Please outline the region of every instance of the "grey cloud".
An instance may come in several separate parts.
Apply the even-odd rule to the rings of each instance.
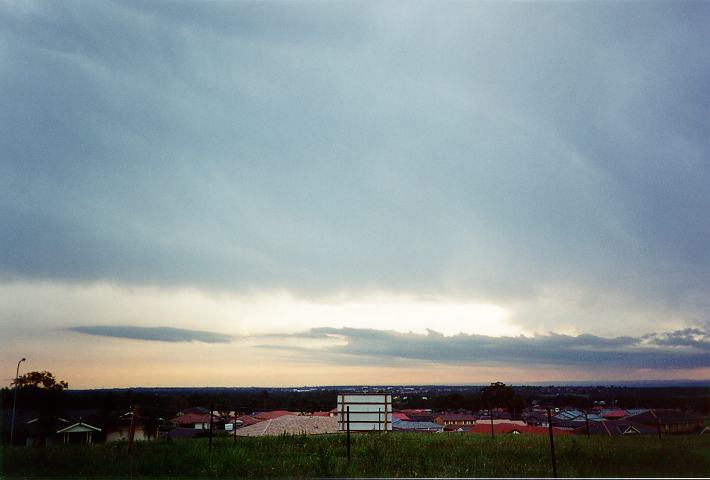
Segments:
[[[569,283],[591,291],[624,294],[629,308],[671,309],[681,316],[703,310],[699,299],[710,293],[709,140],[704,127],[710,114],[710,65],[705,50],[708,9],[702,2],[597,2],[565,4],[422,3],[405,7],[395,2],[323,3],[73,2],[0,5],[3,107],[0,114],[0,223],[14,227],[0,229],[0,273],[1,277],[195,286],[208,289],[285,289],[305,295],[365,290],[445,294],[485,299],[535,297],[542,286]]]
[[[130,339],[166,342],[191,342],[214,343],[228,343],[232,341],[232,336],[215,332],[168,327],[149,327],[127,326],[77,326],[66,329],[68,330],[91,335]]]
[[[690,343],[686,339],[687,332],[681,331],[664,334],[653,334],[637,338],[629,337],[605,338],[587,334],[575,336],[557,334],[511,337],[495,337],[462,334],[447,337],[431,330],[426,334],[404,333],[368,329],[338,328],[317,328],[301,334],[281,337],[292,338],[315,339],[339,338],[346,341],[344,345],[332,346],[316,353],[306,348],[288,347],[305,355],[316,355],[336,363],[379,363],[405,360],[432,363],[455,364],[479,364],[542,365],[559,369],[571,367],[600,368],[690,369],[706,367],[710,362],[710,340],[706,332],[700,332],[704,339]],[[286,348],[270,341],[268,337],[261,339],[261,348]]]
[[[675,347],[680,346],[685,347],[689,347],[710,352],[710,335],[707,331],[697,328],[689,328],[658,335],[649,336],[648,340],[653,343],[658,345]]]

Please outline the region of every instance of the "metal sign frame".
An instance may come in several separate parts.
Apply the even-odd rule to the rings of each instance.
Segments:
[[[338,431],[347,431],[349,422],[349,431],[392,431],[392,395],[387,393],[340,393],[337,398],[337,407]]]

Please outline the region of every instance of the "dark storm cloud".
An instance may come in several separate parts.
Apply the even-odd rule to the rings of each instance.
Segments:
[[[287,347],[266,337],[259,340],[262,348],[286,348],[336,363],[375,364],[399,360],[441,364],[474,365],[499,364],[534,365],[560,369],[580,367],[602,369],[611,367],[637,369],[687,369],[707,367],[710,363],[710,340],[706,332],[697,331],[694,335],[701,335],[702,339],[689,343],[686,338],[688,331],[673,332],[662,337],[656,336],[603,338],[587,334],[575,336],[557,334],[511,337],[497,337],[461,334],[453,336],[444,336],[432,330],[426,334],[406,333],[368,329],[338,328],[317,328],[301,334],[273,336],[274,340],[285,338],[308,340],[339,340],[340,344],[328,347],[323,351],[313,351],[303,347]]]
[[[365,290],[446,294],[485,299],[534,298],[545,285],[571,284],[587,290],[620,295],[628,308],[667,308],[696,321],[710,292],[710,212],[709,61],[706,51],[708,8],[705,2],[441,3],[352,3],[72,2],[10,2],[0,6],[0,152],[0,245],[0,276],[10,278],[195,286],[207,289],[284,289],[306,295]]]
[[[91,335],[120,338],[142,340],[165,342],[191,342],[214,343],[227,343],[232,341],[233,337],[221,333],[168,327],[149,327],[127,326],[77,326],[66,329],[67,330]]]

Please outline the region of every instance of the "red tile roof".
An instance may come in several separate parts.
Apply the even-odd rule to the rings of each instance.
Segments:
[[[445,413],[443,414],[433,416],[436,419],[440,419],[444,421],[470,421],[474,422],[479,418],[476,416],[468,414],[463,414]]]
[[[408,417],[405,413],[401,412],[393,412],[392,415],[393,420],[410,421],[411,421],[410,417]]]
[[[502,423],[492,425],[494,434],[510,434],[516,432],[520,434],[547,435],[549,432],[548,427],[523,426],[514,424]],[[466,430],[466,433],[491,434],[491,424],[481,424],[472,426]],[[570,435],[574,432],[568,430],[553,428],[553,435]]]
[[[626,416],[627,416],[627,412],[624,410],[620,409],[616,409],[616,410],[607,411],[603,411],[600,416],[604,418],[622,418]]]
[[[299,415],[299,413],[282,410],[273,411],[257,412],[252,416],[256,418],[262,420],[267,420],[277,418],[286,415]]]
[[[181,425],[193,424],[202,423],[210,423],[210,414],[187,413],[176,417],[171,420],[174,423]],[[215,417],[214,420],[216,421],[219,417]]]
[[[249,415],[246,415],[238,417],[238,420],[242,422],[242,426],[247,426],[255,424],[261,422],[262,420]]]

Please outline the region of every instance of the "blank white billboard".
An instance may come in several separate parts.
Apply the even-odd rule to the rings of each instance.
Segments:
[[[341,431],[347,431],[348,415],[348,407],[349,409],[349,429],[352,431],[392,431],[392,399],[391,394],[366,394],[348,393],[338,395],[337,406],[338,429]]]

